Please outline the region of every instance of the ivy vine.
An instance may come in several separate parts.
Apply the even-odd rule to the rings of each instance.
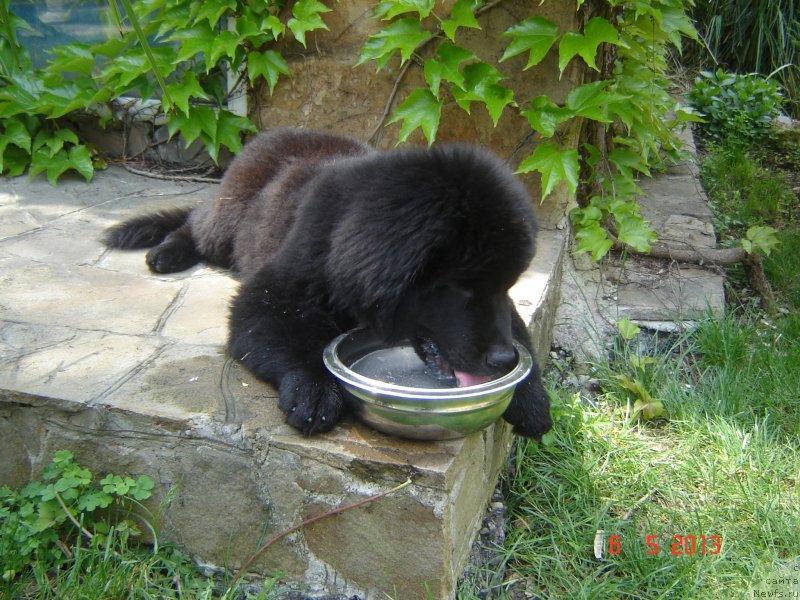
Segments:
[[[528,121],[535,148],[517,166],[519,173],[540,173],[543,201],[561,184],[586,199],[571,213],[579,249],[601,259],[616,242],[646,253],[655,236],[640,215],[636,201],[637,179],[680,153],[671,129],[678,122],[698,119],[668,95],[667,53],[680,49],[682,36],[696,36],[685,9],[691,0],[598,0],[580,31],[561,31],[557,24],[541,16],[529,17],[509,27],[502,35],[507,44],[499,61],[480,56],[457,43],[461,29],[480,29],[479,15],[503,1],[456,0],[446,12],[432,0],[381,0],[374,13],[382,28],[364,42],[358,65],[373,63],[379,70],[398,59],[405,70],[415,61],[421,64],[426,85],[410,91],[387,120],[399,124],[399,143],[419,128],[429,143],[435,142],[445,101],[452,100],[467,113],[482,104],[496,125],[504,111],[515,111]],[[101,158],[82,145],[65,118],[76,112],[93,112],[103,125],[115,116],[115,104],[123,95],[159,100],[171,138],[179,134],[187,145],[199,139],[215,161],[223,145],[235,153],[241,148],[242,134],[256,130],[254,123],[226,108],[231,93],[223,82],[227,71],[249,87],[265,84],[271,94],[282,79],[292,76],[287,62],[274,45],[290,33],[305,47],[308,33],[325,28],[324,15],[333,10],[317,0],[298,0],[290,5],[278,0],[136,0],[110,0],[108,13],[119,34],[95,46],[75,43],[55,48],[45,68],[35,70],[16,33],[30,25],[8,11],[8,0],[0,0],[0,174],[46,173],[51,182],[71,168],[89,179]],[[504,62],[520,54],[528,58],[524,70],[539,64],[550,51],[557,51],[560,74],[574,61],[581,61],[596,75],[572,90],[562,104],[548,97],[520,98],[505,83]],[[588,133],[579,149],[560,142],[576,126]],[[575,9],[588,14],[588,2],[574,0]]]

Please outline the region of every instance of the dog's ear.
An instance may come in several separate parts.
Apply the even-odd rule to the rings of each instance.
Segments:
[[[338,227],[333,233],[331,247],[326,259],[325,269],[332,300],[336,306],[354,315],[384,338],[391,338],[394,327],[394,318],[398,305],[411,287],[423,277],[427,266],[432,262],[440,240],[447,236],[432,229],[428,223],[427,229],[414,219],[407,223],[395,223],[391,226],[378,222],[363,222],[358,225]]]

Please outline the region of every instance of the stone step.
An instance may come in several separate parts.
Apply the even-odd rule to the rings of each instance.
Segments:
[[[68,449],[94,473],[147,474],[157,482],[151,509],[168,499],[160,515],[161,536],[180,543],[202,563],[236,568],[255,551],[260,541],[313,516],[392,487],[412,476],[413,484],[373,504],[320,521],[289,536],[265,553],[251,569],[262,574],[281,570],[313,591],[353,594],[365,597],[450,598],[511,443],[511,432],[502,423],[460,440],[430,443],[413,442],[382,435],[349,418],[329,433],[307,439],[285,424],[276,404],[276,393],[223,354],[228,302],[237,284],[227,272],[203,265],[178,275],[156,276],[145,268],[143,252],[106,251],[98,240],[103,228],[147,209],[192,204],[213,194],[215,185],[158,181],[113,168],[97,174],[92,184],[62,180],[56,188],[39,179],[5,179],[0,194],[0,451],[0,482],[18,486],[38,477],[57,449]],[[542,363],[549,348],[566,233],[540,231],[538,257],[511,292],[522,314],[530,323]]]

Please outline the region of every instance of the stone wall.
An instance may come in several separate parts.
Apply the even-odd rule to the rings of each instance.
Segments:
[[[338,132],[369,140],[379,147],[389,148],[396,144],[400,124],[385,125],[394,110],[412,90],[425,84],[421,63],[414,62],[403,75],[399,57],[394,57],[383,70],[377,71],[374,61],[356,67],[363,43],[385,24],[371,17],[377,2],[369,0],[355,0],[332,5],[334,11],[324,16],[328,29],[307,34],[307,49],[288,36],[278,48],[289,64],[293,77],[280,80],[271,96],[266,86],[251,92],[249,101],[251,117],[261,129],[287,125]],[[474,103],[469,115],[450,98],[443,108],[437,142],[460,141],[484,144],[515,165],[534,149],[528,135],[531,131],[527,120],[507,107],[495,128],[485,106]],[[494,63],[501,57],[510,40],[501,34],[515,23],[532,16],[542,16],[556,23],[561,31],[580,29],[581,17],[573,2],[548,2],[543,5],[525,0],[510,0],[498,4],[479,15],[480,30],[459,29],[456,42],[487,62]],[[583,81],[585,68],[581,60],[573,60],[559,77],[557,50],[551,50],[540,64],[525,71],[527,52],[500,63],[499,68],[508,78],[502,83],[513,90],[517,103],[521,105],[544,93],[558,103],[563,102],[569,92]],[[553,226],[562,219],[570,202],[569,195],[557,192],[547,199],[548,206],[539,217],[543,225]],[[538,174],[522,177],[537,200],[540,196]],[[410,143],[426,144],[424,137],[418,129],[409,139]],[[569,131],[564,142],[577,144],[578,131]],[[422,49],[423,57],[435,51],[435,43]]]

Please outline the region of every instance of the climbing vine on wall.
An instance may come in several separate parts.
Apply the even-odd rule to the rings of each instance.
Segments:
[[[375,16],[382,28],[363,43],[359,65],[374,64],[379,70],[398,59],[404,68],[420,63],[427,84],[404,96],[387,122],[398,123],[400,143],[419,128],[430,144],[435,140],[444,103],[451,99],[466,112],[485,109],[496,125],[505,111],[515,111],[529,122],[533,151],[517,166],[520,173],[537,172],[541,175],[543,200],[562,184],[574,193],[582,185],[582,206],[571,213],[580,249],[599,259],[616,243],[646,252],[654,236],[638,213],[636,178],[679,152],[671,131],[672,121],[694,119],[667,94],[666,59],[670,49],[679,49],[682,36],[695,36],[684,7],[692,0],[598,0],[580,31],[561,31],[556,23],[539,16],[524,19],[504,31],[505,51],[497,62],[477,55],[457,42],[461,29],[480,29],[478,15],[503,3],[458,0],[442,15],[433,0],[384,0],[376,3]],[[256,130],[252,122],[226,108],[231,92],[224,82],[226,70],[250,86],[265,85],[271,91],[291,74],[289,64],[275,48],[275,42],[290,34],[305,47],[307,33],[327,28],[323,17],[337,7],[314,0],[299,0],[289,6],[279,0],[136,0],[109,0],[109,17],[119,34],[97,45],[74,43],[54,48],[47,66],[35,70],[16,33],[29,25],[8,11],[8,0],[0,0],[0,174],[46,173],[52,182],[72,168],[89,180],[99,160],[79,139],[66,120],[72,113],[90,111],[103,124],[114,118],[117,99],[127,95],[157,99],[166,116],[170,137],[180,133],[186,145],[200,139],[215,161],[222,146],[239,151],[243,132]],[[525,70],[539,64],[550,51],[557,52],[560,73],[573,61],[583,61],[595,75],[571,91],[562,104],[548,97],[520,98],[505,83],[508,58],[526,56]],[[561,142],[574,127],[584,127],[586,141],[577,149]],[[576,10],[586,12],[590,3],[574,0]]]

